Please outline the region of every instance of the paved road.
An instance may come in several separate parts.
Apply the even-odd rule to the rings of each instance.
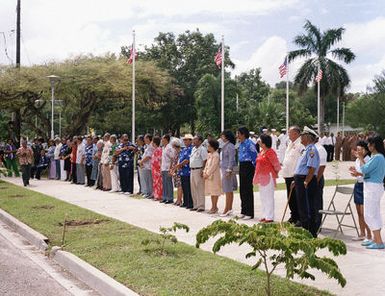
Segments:
[[[55,264],[48,259],[22,238],[0,222],[0,295],[9,296],[69,296],[73,295],[80,296],[98,295],[82,283],[77,281]]]

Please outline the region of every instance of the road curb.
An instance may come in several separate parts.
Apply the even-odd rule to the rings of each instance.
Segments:
[[[22,236],[32,243],[34,245],[40,250],[45,251],[48,249],[48,245],[49,239],[43,235],[33,229],[27,225],[18,220],[11,215],[4,211],[5,210],[0,209],[0,220],[1,220],[7,225],[12,228]]]
[[[51,252],[50,257],[80,280],[82,281],[90,287],[103,295],[110,296],[140,296],[136,293],[99,270],[83,260],[76,256],[71,253],[64,251],[59,247],[53,247]]]

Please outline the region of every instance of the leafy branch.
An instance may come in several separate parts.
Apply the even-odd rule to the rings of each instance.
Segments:
[[[144,245],[147,246],[153,244],[157,245],[158,247],[157,251],[162,255],[166,255],[166,242],[169,242],[175,244],[178,242],[177,237],[172,233],[176,233],[177,230],[184,230],[189,233],[189,228],[187,225],[175,222],[174,222],[173,226],[169,227],[160,227],[160,239],[146,239],[141,242],[143,246]]]
[[[243,224],[238,224],[235,220],[225,221],[218,220],[198,232],[196,238],[196,248],[207,242],[211,238],[220,236],[214,244],[212,249],[215,254],[223,247],[229,244],[236,243],[239,245],[248,244],[253,250],[245,255],[246,258],[259,257],[251,269],[255,270],[262,265],[266,275],[266,295],[272,295],[271,283],[272,281],[272,274],[279,265],[284,265],[286,272],[286,278],[293,279],[296,274],[301,278],[309,278],[315,281],[315,276],[309,272],[309,269],[316,269],[328,275],[329,278],[334,278],[343,288],[346,284],[346,281],[339,269],[337,264],[333,259],[326,257],[320,257],[316,254],[318,250],[326,249],[335,256],[346,254],[346,245],[341,241],[329,238],[313,238],[311,234],[306,230],[302,228],[298,228],[288,223],[280,224],[258,224],[251,226]]]

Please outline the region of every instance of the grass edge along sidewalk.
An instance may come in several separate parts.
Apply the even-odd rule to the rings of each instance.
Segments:
[[[204,251],[183,243],[178,243],[169,247],[167,256],[160,256],[154,252],[145,251],[146,247],[141,244],[144,239],[155,238],[158,234],[113,219],[36,192],[2,181],[0,181],[0,207],[21,221],[49,238],[51,246],[60,245],[62,234],[62,224],[67,214],[67,220],[82,221],[97,221],[97,224],[87,224],[79,226],[69,226],[67,230],[65,249],[84,260],[141,295],[264,295],[264,287],[265,275],[260,271],[252,271],[250,266]],[[289,281],[279,277],[274,277],[273,286],[274,295],[331,295],[327,292],[318,290],[314,288]]]

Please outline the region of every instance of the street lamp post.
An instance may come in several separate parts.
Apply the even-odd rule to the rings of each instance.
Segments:
[[[54,99],[55,84],[59,79],[59,77],[55,75],[51,75],[46,77],[50,79],[49,80],[51,85],[51,139],[55,138],[54,137],[54,103],[55,97]]]

